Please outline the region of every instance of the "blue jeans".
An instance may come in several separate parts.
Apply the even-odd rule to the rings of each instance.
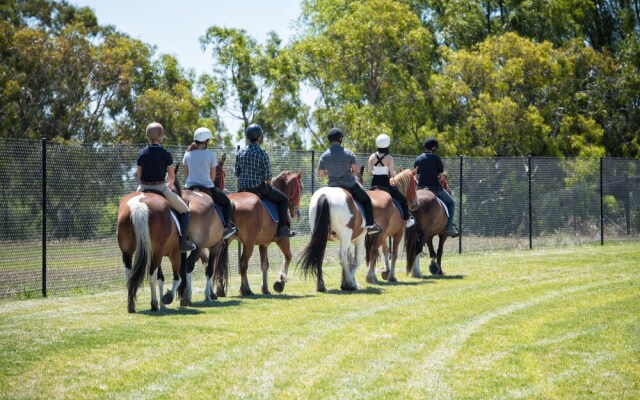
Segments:
[[[442,188],[438,189],[440,190],[434,192],[438,198],[444,202],[447,207],[449,215],[448,217],[447,228],[452,227],[454,222],[454,217],[455,203],[451,195]]]

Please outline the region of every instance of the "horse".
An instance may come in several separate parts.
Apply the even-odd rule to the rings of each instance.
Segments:
[[[416,221],[415,225],[406,229],[405,236],[405,248],[407,259],[407,274],[417,278],[421,278],[422,274],[420,270],[420,258],[423,248],[426,242],[431,260],[429,268],[430,272],[434,275],[444,275],[441,265],[444,244],[447,238],[446,227],[448,218],[445,206],[437,198],[433,192],[427,189],[419,189],[416,193],[417,206],[413,214]],[[439,238],[437,253],[434,249],[433,244],[433,237],[437,235]]]
[[[309,209],[309,221],[311,233],[311,237],[309,242],[302,252],[298,264],[302,266],[304,275],[315,275],[317,279],[316,292],[326,292],[323,276],[322,264],[328,240],[340,242],[339,258],[342,269],[341,290],[352,291],[359,289],[355,277],[355,272],[364,258],[365,239],[366,233],[364,218],[358,206],[349,191],[338,187],[325,187],[316,191],[312,196]],[[351,242],[355,243],[353,255],[350,246]]]
[[[149,275],[149,282],[151,290],[151,310],[156,312],[160,308],[164,309],[166,304],[170,304],[173,300],[181,280],[180,271],[182,257],[179,248],[179,235],[176,225],[172,219],[169,202],[162,195],[150,192],[133,192],[126,195],[119,204],[117,223],[117,239],[124,265],[125,279],[128,291],[128,303],[127,308],[129,313],[135,313],[135,301],[137,292],[144,279],[145,275]],[[172,289],[162,296],[164,277],[160,268],[162,260],[165,256],[169,257],[173,272],[173,284]],[[157,301],[161,295],[161,303]],[[158,290],[156,297],[156,286]]]
[[[398,208],[394,203],[390,194],[383,190],[371,190],[367,192],[372,201],[374,212],[374,218],[382,230],[381,234],[366,237],[365,241],[366,259],[368,270],[366,281],[373,284],[377,282],[375,270],[376,263],[379,253],[379,248],[382,248],[385,266],[382,272],[383,279],[392,282],[398,282],[395,273],[395,266],[398,255],[398,249],[405,230],[405,223]],[[416,200],[416,178],[417,168],[403,170],[391,179],[391,183],[405,196],[409,205],[413,206]],[[389,248],[386,242],[387,237],[392,237],[392,251],[389,255]],[[388,262],[391,256],[391,263]],[[363,171],[361,168],[361,176]]]
[[[218,299],[213,290],[213,273],[218,263],[228,263],[228,254],[224,250],[228,243],[222,239],[224,231],[222,219],[214,207],[214,202],[210,196],[199,188],[193,190],[181,189],[178,179],[176,177],[175,184],[176,191],[190,208],[191,216],[188,233],[189,239],[196,245],[196,249],[191,252],[188,257],[183,257],[181,272],[182,282],[178,290],[181,301],[181,306],[190,306],[192,302],[192,292],[191,277],[197,260],[202,259],[207,265],[205,272],[207,278],[204,293],[204,301],[208,302]],[[204,252],[205,248],[209,250],[208,258]]]
[[[242,245],[242,252],[239,262],[239,271],[241,278],[240,295],[245,296],[250,296],[254,294],[251,290],[248,282],[247,273],[250,259],[255,245],[259,246],[262,275],[262,281],[261,292],[266,295],[270,294],[267,281],[269,264],[267,251],[270,244],[275,242],[285,256],[278,279],[273,283],[273,288],[278,294],[283,292],[287,279],[288,268],[292,258],[289,238],[281,239],[276,239],[277,224],[271,217],[268,211],[261,202],[259,196],[250,192],[229,193],[229,197],[234,204],[233,211],[233,219],[238,229],[238,233],[235,237]],[[300,217],[299,207],[301,194],[303,189],[301,180],[302,172],[284,171],[271,180],[271,184],[285,194],[289,198],[288,213],[292,220]],[[220,262],[214,272],[215,291],[218,296],[222,297],[226,296],[228,277],[228,267]]]

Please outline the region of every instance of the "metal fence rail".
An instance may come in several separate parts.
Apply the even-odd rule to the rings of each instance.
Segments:
[[[120,197],[136,188],[135,159],[142,146],[116,145],[81,145],[31,141],[0,139],[0,181],[3,187],[0,196],[0,297],[44,295],[123,285],[123,269],[115,237],[117,209]],[[593,159],[563,159],[530,157],[504,158],[476,158],[456,157],[443,159],[456,205],[456,220],[463,233],[459,238],[447,241],[445,253],[503,249],[522,249],[619,240],[640,240],[640,160],[611,158]],[[301,171],[303,175],[302,218],[293,224],[300,234],[291,242],[295,260],[308,238],[308,203],[313,192],[327,183],[314,175],[320,153],[312,151],[292,151],[280,148],[269,148],[274,175],[283,170]],[[219,158],[227,153],[225,188],[234,192],[238,185],[233,173],[236,149],[212,148]],[[396,167],[413,168],[414,155],[395,155]],[[269,253],[274,270],[283,259],[273,245]],[[182,161],[184,148],[168,146],[176,162]],[[357,154],[358,163],[365,165],[369,154]],[[232,269],[237,267],[237,260],[232,255]],[[259,268],[257,259],[251,267]]]

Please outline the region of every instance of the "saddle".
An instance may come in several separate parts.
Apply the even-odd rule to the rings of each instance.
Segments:
[[[255,194],[268,212],[274,222],[279,223],[279,216],[276,204],[270,200],[263,198],[257,190],[251,189],[244,189],[237,192],[245,192]]]
[[[405,217],[403,212],[402,207],[399,201],[391,196],[391,199],[394,205],[397,207],[400,214],[401,218]],[[381,190],[386,192],[389,193],[388,189],[386,187],[382,186],[373,186],[369,189],[372,190]]]
[[[185,189],[193,191],[197,191],[208,194],[213,200],[213,197],[210,192],[209,188],[206,187],[202,185],[193,185],[191,186],[185,188]],[[227,221],[224,217],[222,210],[222,206],[218,205],[214,200],[213,203],[214,208],[218,214],[224,226],[226,227],[230,221]]]

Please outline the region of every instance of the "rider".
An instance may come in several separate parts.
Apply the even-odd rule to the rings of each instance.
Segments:
[[[406,227],[410,227],[414,225],[415,221],[413,217],[409,212],[407,201],[404,195],[390,183],[390,177],[395,176],[393,158],[389,152],[389,147],[391,140],[389,136],[385,134],[381,134],[376,139],[377,151],[370,156],[368,162],[368,168],[369,174],[373,176],[371,183],[371,190],[378,188],[389,193],[393,199],[397,200],[401,205]]]
[[[245,137],[250,143],[238,152],[235,163],[235,174],[238,178],[238,191],[249,191],[276,203],[279,216],[277,235],[277,239],[282,239],[295,236],[296,232],[288,228],[287,221],[288,199],[286,195],[279,190],[273,187],[270,183],[272,176],[271,166],[268,154],[261,148],[259,144],[263,134],[262,128],[258,124],[253,124],[248,126],[245,132]]]
[[[199,127],[194,133],[194,142],[188,146],[183,158],[185,180],[185,186],[188,190],[198,186],[207,188],[207,192],[217,204],[221,206],[226,226],[223,235],[223,239],[227,239],[237,233],[237,228],[231,221],[232,206],[230,200],[224,192],[215,186],[213,182],[216,177],[216,167],[218,164],[216,155],[212,152],[207,150],[208,142],[213,136],[211,131],[204,127]]]
[[[355,200],[364,205],[367,233],[371,235],[380,233],[381,229],[379,225],[375,223],[373,213],[373,207],[369,196],[356,181],[353,175],[359,173],[359,169],[355,155],[349,150],[342,147],[343,132],[337,128],[333,128],[328,131],[327,137],[331,147],[323,153],[319,160],[317,175],[321,177],[325,176],[329,176],[328,187],[340,187],[350,192]]]
[[[443,189],[446,184],[446,176],[442,161],[439,156],[434,153],[438,147],[438,141],[434,138],[427,138],[423,144],[424,153],[418,156],[414,163],[414,168],[418,167],[419,180],[418,181],[418,189],[426,188],[430,190],[440,199],[444,202],[447,207],[449,215],[446,230],[446,234],[450,237],[458,237],[460,233],[454,223],[454,216],[455,202],[449,193]]]
[[[164,129],[160,123],[152,122],[146,128],[146,134],[149,145],[139,152],[137,160],[137,177],[139,181],[138,191],[150,190],[162,193],[169,203],[179,214],[180,230],[181,233],[179,246],[181,252],[185,252],[195,250],[196,246],[186,239],[190,217],[190,212],[189,208],[183,200],[173,191],[175,179],[175,169],[172,156],[170,152],[160,145],[164,137]],[[165,182],[165,176],[168,176],[168,182]]]

